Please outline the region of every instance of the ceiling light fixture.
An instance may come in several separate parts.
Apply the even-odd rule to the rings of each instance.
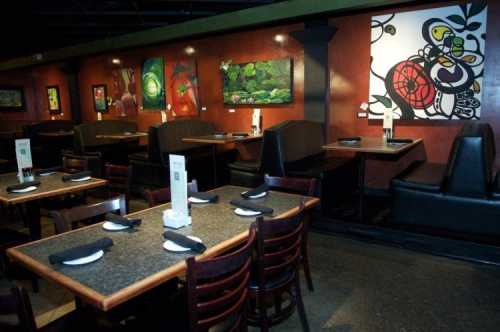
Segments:
[[[191,55],[195,53],[195,51],[194,47],[190,46],[187,46],[184,50],[184,51],[187,55]]]
[[[111,62],[114,64],[119,65],[121,64],[121,60],[118,58],[113,58]]]
[[[278,34],[274,36],[274,40],[279,43],[283,43],[285,40],[285,36],[282,34]]]

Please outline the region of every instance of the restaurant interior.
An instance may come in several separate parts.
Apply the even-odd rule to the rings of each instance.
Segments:
[[[496,145],[500,145],[500,87],[498,55],[500,51],[500,1],[459,1],[369,0],[344,1],[208,0],[184,1],[154,0],[85,0],[38,2],[18,0],[1,24],[3,44],[0,56],[0,331],[327,331],[342,332],[497,331],[500,324],[500,171]],[[26,22],[32,29],[19,28]]]

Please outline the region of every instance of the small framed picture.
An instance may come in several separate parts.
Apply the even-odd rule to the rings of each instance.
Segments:
[[[47,86],[48,105],[49,113],[52,114],[58,114],[62,113],[60,98],[59,87],[57,86]]]
[[[0,87],[0,111],[8,111],[6,112],[14,111],[19,111],[23,112],[26,111],[25,106],[25,100],[23,87]]]
[[[93,94],[94,108],[95,112],[101,112],[99,113],[107,112],[108,110],[107,88],[105,84],[102,84],[98,85],[93,85],[92,88]]]

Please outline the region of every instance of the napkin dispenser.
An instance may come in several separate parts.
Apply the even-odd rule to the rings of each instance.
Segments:
[[[176,229],[191,225],[192,220],[191,216],[182,214],[177,212],[172,209],[168,209],[163,211],[163,225],[166,227]]]

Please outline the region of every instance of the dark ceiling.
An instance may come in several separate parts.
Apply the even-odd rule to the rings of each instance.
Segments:
[[[182,1],[160,0],[14,0],[4,2],[9,3],[8,8],[4,3],[0,9],[1,40],[0,45],[0,60],[23,56],[27,56],[44,51],[95,40],[103,39],[132,32],[149,29],[195,19],[283,1],[283,0],[207,0]]]

